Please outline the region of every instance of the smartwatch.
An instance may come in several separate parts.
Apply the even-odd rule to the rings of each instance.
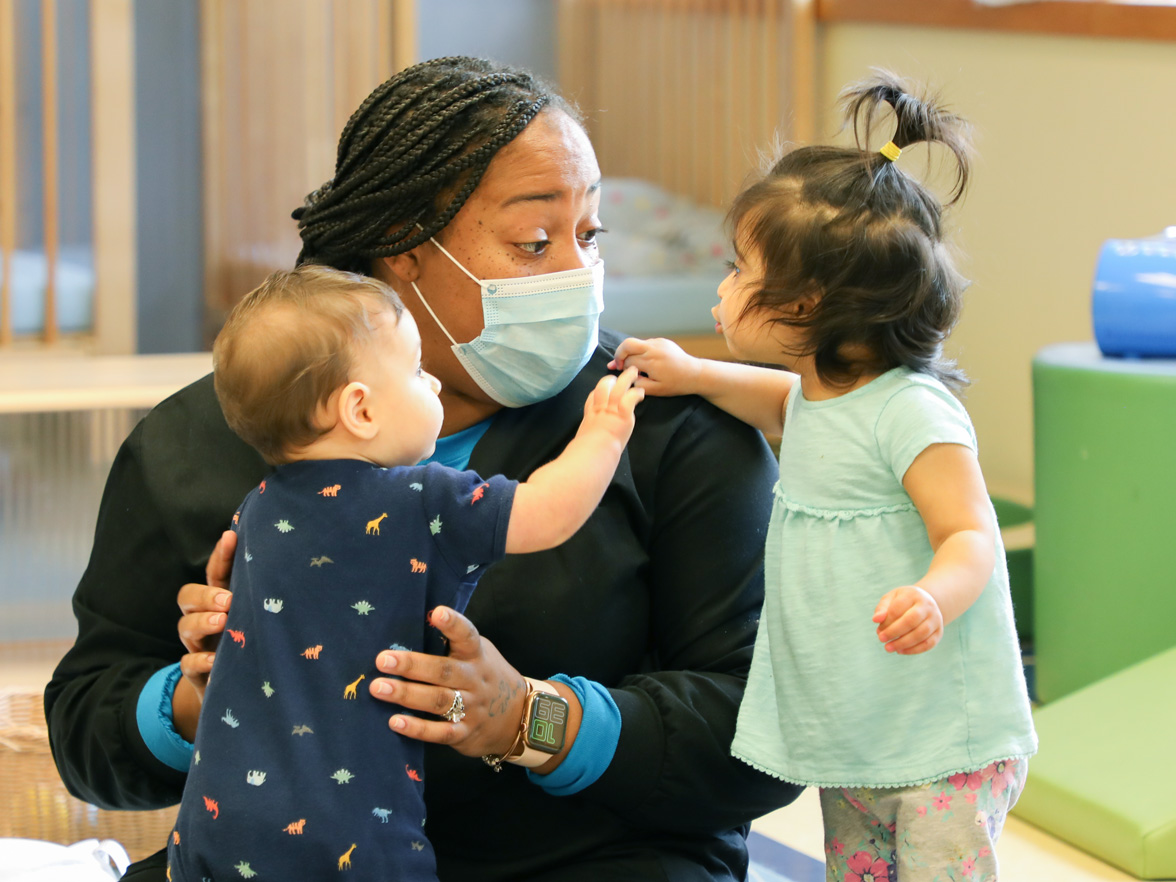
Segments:
[[[481,758],[496,771],[500,771],[502,763],[506,762],[528,768],[535,768],[544,764],[564,748],[568,715],[568,702],[547,682],[524,678],[529,686],[524,701],[524,710],[519,733],[508,752],[500,756],[486,755]]]

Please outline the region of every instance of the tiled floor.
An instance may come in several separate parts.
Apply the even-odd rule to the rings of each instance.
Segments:
[[[1009,819],[1001,840],[1000,856],[1003,882],[1131,882],[1134,878],[1087,855],[1014,817]],[[753,830],[804,856],[823,861],[822,828],[816,790],[806,790],[794,804],[761,818],[753,824]],[[0,688],[19,686],[41,689],[48,680],[56,661],[64,650],[61,643],[47,642],[27,645],[18,653],[0,651]],[[777,868],[800,867],[787,876],[770,873],[762,874],[766,882],[808,882],[817,874],[813,863],[773,848],[771,856]]]

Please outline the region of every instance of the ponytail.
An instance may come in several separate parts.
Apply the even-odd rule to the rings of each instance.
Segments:
[[[889,105],[895,115],[895,130],[889,141],[900,150],[918,143],[940,143],[952,152],[956,166],[955,181],[945,206],[954,205],[963,195],[970,177],[971,151],[970,123],[944,108],[937,97],[923,97],[914,93],[909,85],[892,72],[875,68],[872,76],[843,90],[839,98],[843,105],[847,124],[851,125],[858,148],[864,152],[870,176],[893,173],[888,170],[894,161],[882,153],[869,150],[881,104]]]

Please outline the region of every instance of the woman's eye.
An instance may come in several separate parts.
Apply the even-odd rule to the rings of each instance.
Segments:
[[[550,240],[541,240],[533,242],[518,243],[518,247],[528,253],[535,254],[542,254],[550,244]]]
[[[591,245],[598,244],[598,238],[600,234],[608,232],[606,228],[600,227],[596,227],[585,231],[579,235],[581,242],[587,245]]]
[[[730,260],[726,260],[725,263],[731,273],[735,275],[739,274],[740,270],[736,263]]]

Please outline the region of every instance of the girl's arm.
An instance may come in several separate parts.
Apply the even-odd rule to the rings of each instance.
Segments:
[[[894,589],[882,597],[874,613],[878,636],[888,651],[914,655],[931,649],[940,641],[945,626],[965,612],[981,594],[995,567],[995,528],[985,483],[974,451],[959,444],[943,443],[928,446],[911,464],[902,482],[924,521],[934,556],[928,571],[917,584]]]
[[[628,338],[619,346],[609,368],[618,370],[631,366],[637,367],[643,376],[634,384],[654,396],[698,395],[735,417],[769,435],[781,435],[785,403],[796,379],[795,374],[786,371],[692,357],[668,339],[656,338],[647,340]]]

